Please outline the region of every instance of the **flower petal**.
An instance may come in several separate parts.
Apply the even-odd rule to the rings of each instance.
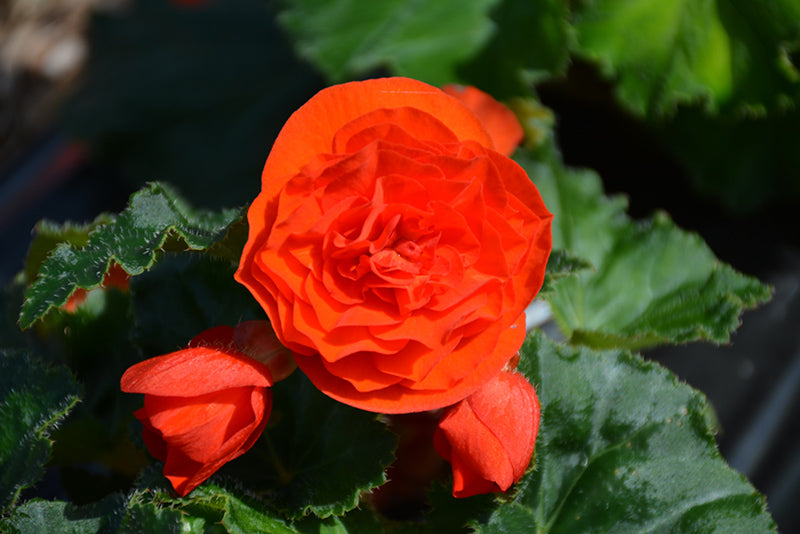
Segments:
[[[472,86],[462,86],[450,84],[442,87],[444,92],[459,99],[480,118],[493,141],[495,150],[506,155],[511,155],[524,138],[524,131],[516,116],[511,110],[488,94]]]
[[[190,397],[236,387],[249,386],[269,387],[273,383],[268,367],[234,350],[199,346],[184,349],[176,352],[146,360],[131,367],[125,372],[121,380],[121,390],[127,392],[176,397]]]
[[[460,140],[471,139],[491,148],[494,144],[479,118],[457,99],[447,95],[437,88],[415,80],[399,77],[393,77],[346,83],[326,88],[319,92],[293,114],[285,124],[274,144],[262,173],[262,190],[271,199],[287,179],[294,175],[317,154],[331,152],[333,139],[337,131],[351,121],[374,110],[409,106],[430,114],[447,125]]]

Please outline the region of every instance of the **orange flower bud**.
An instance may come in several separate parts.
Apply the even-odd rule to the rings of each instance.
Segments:
[[[523,140],[524,134],[523,128],[513,111],[495,99],[490,95],[472,86],[464,86],[449,84],[441,87],[445,93],[457,98],[473,112],[480,119],[491,138],[496,150],[505,155],[510,156]]]
[[[522,478],[530,463],[538,431],[540,414],[539,404],[534,388],[521,374],[504,371],[467,398],[445,410],[434,435],[434,446],[438,453],[451,464],[453,475],[453,496],[459,498],[485,493],[504,491]]]
[[[240,323],[235,327],[234,338],[238,350],[267,366],[271,373],[274,382],[278,382],[288,377],[296,368],[296,364],[290,350],[280,343],[272,327],[268,321],[253,320]]]
[[[274,384],[268,367],[235,349],[234,328],[221,326],[204,332],[192,340],[186,349],[140,362],[127,370],[121,380],[121,389],[127,392],[145,394],[144,407],[133,414],[142,422],[144,442],[152,455],[165,463],[164,474],[179,495],[185,496],[225,464],[247,451],[261,435],[271,412],[272,396],[268,386]]]
[[[524,169],[495,149],[494,135],[466,104],[436,88],[412,79],[396,77],[346,83],[321,90],[290,117],[275,142],[262,172],[262,189],[248,210],[249,235],[235,278],[250,291],[268,315],[279,340],[292,351],[298,366],[318,389],[333,399],[360,409],[387,414],[410,413],[442,408],[462,400],[497,374],[522,345],[525,335],[524,311],[541,287],[552,244],[551,215]]]

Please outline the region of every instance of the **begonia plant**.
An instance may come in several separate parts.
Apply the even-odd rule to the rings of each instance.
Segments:
[[[0,370],[0,532],[279,532],[773,532],[776,528],[763,496],[720,456],[714,411],[702,394],[635,351],[666,344],[728,341],[743,312],[769,300],[772,288],[718,260],[699,236],[682,230],[664,213],[634,222],[620,197],[605,195],[597,173],[564,165],[553,129],[554,114],[538,101],[535,88],[562,75],[569,59],[588,58],[614,70],[620,101],[643,117],[685,100],[689,86],[715,107],[750,105],[773,97],[739,80],[713,77],[722,67],[697,61],[684,71],[664,70],[661,81],[642,81],[640,55],[658,53],[621,45],[609,37],[631,8],[618,2],[541,2],[534,14],[524,2],[430,2],[412,13],[403,2],[211,0],[202,2],[148,0],[92,20],[93,55],[81,90],[67,108],[65,124],[93,143],[98,155],[118,157],[138,185],[121,211],[82,225],[39,223],[24,268],[5,293],[17,325],[3,326]],[[231,45],[216,61],[219,72],[197,85],[188,58],[204,40]],[[167,54],[175,72],[122,62],[128,42],[151,67]],[[56,496],[36,485],[44,472],[65,481]],[[211,133],[187,157],[177,147],[204,129]],[[103,76],[112,64],[131,78],[117,87]],[[773,92],[800,94],[790,78]],[[182,98],[159,101],[174,82]],[[522,20],[541,31],[518,32]]]

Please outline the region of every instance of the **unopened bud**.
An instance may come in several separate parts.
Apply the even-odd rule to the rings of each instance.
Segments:
[[[240,323],[235,327],[234,340],[239,351],[267,366],[272,374],[273,381],[277,382],[286,378],[295,370],[296,364],[290,350],[281,344],[268,321],[253,320]]]

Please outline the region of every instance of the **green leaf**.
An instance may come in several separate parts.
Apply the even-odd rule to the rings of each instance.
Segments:
[[[332,515],[322,519],[311,514],[293,523],[286,522],[279,518],[252,499],[238,496],[232,491],[209,484],[203,488],[203,492],[212,496],[211,499],[217,503],[221,503],[223,514],[221,522],[230,534],[368,534],[379,534],[383,532],[377,519],[369,509],[357,509],[342,515]]]
[[[518,369],[535,384],[542,407],[541,424],[537,440],[535,469],[525,475],[511,504],[499,507],[487,522],[479,526],[478,532],[705,532],[775,532],[764,498],[739,474],[728,467],[715,446],[713,411],[702,394],[682,383],[666,369],[623,351],[598,352],[571,346],[559,346],[537,334],[526,341]]]
[[[79,248],[69,242],[58,245],[42,265],[38,277],[29,288],[20,316],[20,327],[26,328],[45,315],[51,308],[63,305],[76,288],[90,289],[100,284],[112,261],[117,262],[128,274],[137,275],[152,267],[157,258],[157,253],[163,248],[204,250],[224,239],[229,226],[241,217],[242,209],[228,209],[219,213],[193,210],[178,194],[165,184],[153,183],[132,196],[128,207],[112,221],[95,229],[83,247]]]
[[[72,534],[89,534],[117,532],[124,515],[125,501],[120,495],[112,495],[99,502],[79,507],[62,501],[46,501],[37,499],[28,502],[16,508],[10,517],[0,522],[0,531],[10,534],[36,534],[49,533]]]
[[[428,493],[431,508],[425,516],[425,532],[435,533],[444,532],[453,533],[474,531],[467,525],[482,521],[486,521],[501,504],[496,494],[483,494],[465,498],[453,498],[452,493],[452,484],[444,485],[436,481]],[[411,529],[410,532],[419,532],[419,526],[415,529]]]
[[[58,501],[33,500],[15,509],[10,517],[0,523],[3,532],[10,534],[39,534],[43,533],[76,534],[209,534],[215,531],[212,525],[207,525],[205,518],[189,515],[176,508],[176,501],[158,499],[158,494],[135,492],[126,498],[119,494],[113,494],[96,503],[80,506]]]
[[[538,294],[540,298],[553,292],[553,284],[563,278],[592,267],[588,261],[573,255],[563,249],[552,252],[548,260],[546,270],[544,283]]]
[[[224,514],[222,523],[231,534],[296,534],[297,531],[281,520],[258,510],[226,490],[209,486],[208,489],[213,489],[215,495],[224,494]]]
[[[483,49],[458,70],[466,82],[477,86],[499,99],[528,94],[531,80],[547,77],[551,78],[563,74],[568,64],[573,37],[573,32],[569,22],[569,6],[562,0],[541,0],[534,2],[526,0],[504,0],[492,11],[492,19],[496,25],[492,38]]]
[[[128,505],[119,530],[119,534],[174,534],[193,533],[198,531],[194,528],[196,521],[186,521],[182,513],[178,510],[159,506],[149,502],[141,502],[136,494]]]
[[[297,519],[310,512],[321,518],[344,513],[358,506],[360,494],[386,482],[385,470],[393,460],[397,439],[377,418],[375,414],[355,409],[333,400],[320,393],[301,372],[296,371],[293,375],[273,387],[273,409],[267,429],[251,451],[222,468],[219,474],[234,477],[248,492],[265,496],[269,505],[291,518]]]
[[[709,109],[748,109],[756,112],[785,107],[798,97],[800,78],[788,55],[800,42],[800,4],[794,0],[699,0],[691,2],[680,0],[596,0],[586,2],[573,14],[578,43],[575,53],[598,62],[606,75],[615,79],[620,100],[637,114],[663,114],[672,112],[677,104],[701,102]]]
[[[538,187],[550,211],[554,214],[553,233],[553,250],[565,250],[592,263],[594,268],[555,282],[550,292],[544,295],[551,305],[554,316],[570,341],[600,348],[641,348],[663,343],[680,343],[702,339],[719,343],[727,342],[731,332],[738,327],[740,313],[770,299],[771,288],[720,263],[699,236],[679,230],[665,214],[660,213],[641,224],[630,220],[624,212],[626,204],[620,197],[604,197],[599,177],[591,171],[573,171],[565,169],[558,163],[537,163],[520,153],[518,160]]]
[[[237,489],[221,487],[209,482],[196,490],[191,495],[181,499],[172,499],[163,494],[159,494],[159,500],[162,504],[180,508],[187,516],[203,520],[208,524],[221,524],[229,534],[359,534],[382,533],[381,525],[378,519],[369,508],[355,509],[343,515],[332,515],[324,518],[308,515],[294,522],[288,522],[283,519],[267,504],[261,502]]]
[[[689,177],[699,192],[734,211],[742,213],[753,213],[766,207],[795,205],[800,198],[800,153],[797,149],[797,141],[800,137],[800,108],[781,114],[774,114],[767,117],[748,117],[710,116],[701,110],[690,108],[681,108],[672,120],[657,126],[686,169]]]
[[[29,283],[35,279],[42,264],[58,245],[65,242],[71,243],[74,247],[81,248],[87,243],[91,232],[99,226],[111,223],[114,218],[107,214],[100,214],[93,222],[86,224],[77,224],[70,222],[60,224],[45,220],[40,221],[34,229],[34,237],[27,254],[24,270],[24,279]]]
[[[222,325],[234,326],[240,322],[253,319],[266,320],[265,314],[251,294],[233,278],[235,268],[231,263],[217,260],[206,255],[191,256],[183,255],[165,255],[153,269],[132,280],[131,287],[134,315],[133,339],[147,357],[168,353],[186,345],[191,338],[210,328]]]
[[[393,74],[411,77],[436,85],[456,81],[455,66],[471,56],[490,36],[493,27],[487,13],[498,0],[478,0],[467,2],[452,0],[432,2],[421,0],[385,0],[378,2],[365,2],[358,0],[283,0],[278,20],[293,38],[299,55],[309,60],[323,72],[331,82],[337,83],[366,74],[381,68],[388,68]]]
[[[136,190],[148,180],[166,180],[178,186],[195,205],[214,208],[242,205],[256,197],[260,186],[260,174],[272,143],[289,115],[322,87],[322,80],[310,66],[294,57],[291,46],[276,22],[270,3],[262,0],[229,0],[205,2],[188,9],[179,2],[163,1],[133,2],[123,10],[96,10],[88,30],[90,56],[76,96],[68,103],[64,119],[68,133],[90,142],[92,154],[122,170],[122,177]]]
[[[80,389],[67,369],[63,367],[49,368],[23,353],[0,351],[0,512],[7,510],[17,499],[21,491],[37,482],[43,473],[44,466],[49,459],[51,451],[51,441],[47,438],[54,428],[79,401]]]

